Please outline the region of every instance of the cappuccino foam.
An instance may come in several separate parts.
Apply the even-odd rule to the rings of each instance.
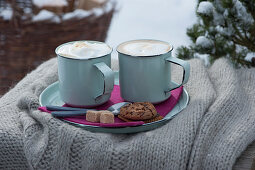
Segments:
[[[134,41],[129,41],[121,44],[117,49],[119,52],[130,55],[135,56],[150,56],[163,54],[168,52],[172,49],[170,45],[168,43],[156,40],[132,40]]]
[[[77,41],[77,42],[66,44],[60,47],[57,51],[57,52],[59,55],[71,58],[84,59],[94,58],[103,56],[108,54],[111,52],[111,48],[106,44],[102,43],[98,43],[86,41]]]

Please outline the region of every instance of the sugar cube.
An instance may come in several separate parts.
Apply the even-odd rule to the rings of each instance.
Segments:
[[[86,120],[90,122],[100,122],[100,115],[101,115],[100,111],[88,110],[86,114]]]
[[[100,123],[114,123],[114,114],[112,112],[105,110],[104,111],[100,111],[101,115],[100,116]]]

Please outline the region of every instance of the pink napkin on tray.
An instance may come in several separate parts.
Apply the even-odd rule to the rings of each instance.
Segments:
[[[80,124],[96,126],[105,127],[119,127],[136,126],[144,124],[144,122],[143,121],[125,122],[120,119],[116,116],[115,117],[115,123],[112,124],[96,123],[86,121],[85,116],[75,116],[71,117],[59,118],[61,119]],[[165,117],[174,107],[178,101],[180,96],[181,96],[183,90],[183,86],[181,87],[176,89],[171,92],[171,97],[165,101],[161,103],[154,105],[157,111],[161,116]],[[120,89],[118,85],[115,85],[113,90],[111,96],[110,100],[104,104],[94,108],[92,109],[103,110],[107,110],[107,108],[114,104],[119,103],[125,101],[121,98],[120,93]],[[50,113],[51,112],[46,109],[46,107],[39,107],[38,109],[44,112],[46,112]]]

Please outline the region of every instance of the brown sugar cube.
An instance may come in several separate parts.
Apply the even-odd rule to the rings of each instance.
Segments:
[[[106,110],[104,111],[100,111],[101,115],[100,116],[100,123],[114,123],[114,114],[111,112]]]
[[[88,110],[86,114],[86,120],[90,122],[100,122],[100,115],[101,115],[100,111],[98,111]]]

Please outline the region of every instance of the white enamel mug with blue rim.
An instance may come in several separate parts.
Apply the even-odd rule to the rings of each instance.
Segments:
[[[148,40],[151,41],[157,41],[167,43],[170,47],[168,51],[162,54],[145,56],[140,56],[130,55],[119,50],[120,46],[125,43],[132,43],[132,41],[145,41],[143,40],[131,40],[121,44],[117,47],[119,63],[119,76],[121,97],[127,101],[134,102],[150,102],[156,104],[166,100],[170,97],[171,91],[183,85],[188,82],[190,71],[190,66],[188,62],[174,57],[173,58],[171,52],[173,48],[169,43],[158,40]],[[182,67],[183,69],[182,83],[174,86],[171,82],[171,63],[176,64]]]
[[[114,72],[110,69],[111,65],[111,54],[113,48],[109,47],[111,50],[108,54],[94,58],[85,59],[75,58],[71,58],[63,56],[58,54],[58,49],[65,45],[70,44],[75,42],[68,42],[57,47],[55,51],[57,55],[58,63],[58,68],[59,88],[61,99],[67,104],[72,106],[85,107],[92,107],[100,105],[108,101],[111,95],[114,85]],[[92,41],[85,41],[92,43],[102,43],[104,42]]]

